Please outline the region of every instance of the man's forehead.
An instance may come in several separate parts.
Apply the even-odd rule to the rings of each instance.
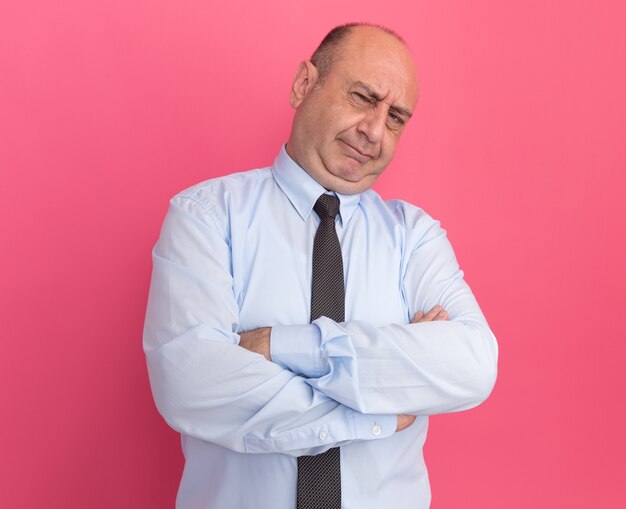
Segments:
[[[344,56],[354,59],[369,61],[373,58],[380,59],[388,59],[388,58],[404,60],[408,66],[413,66],[412,58],[406,44],[395,36],[375,27],[355,27],[339,44],[337,51],[339,57]]]
[[[404,44],[393,36],[371,27],[357,27],[354,34],[350,34],[347,39],[337,51],[331,70],[342,74],[350,81],[356,84],[365,84],[378,95],[386,95],[391,91],[406,97],[407,102],[413,102],[417,95],[417,80],[415,66],[408,50]],[[408,104],[404,106],[414,106]]]
[[[365,66],[344,66],[338,65],[335,70],[337,75],[343,82],[343,87],[349,90],[359,89],[361,93],[365,92],[371,98],[387,103],[410,117],[417,100],[417,82],[413,76],[393,69],[384,68],[368,72]]]

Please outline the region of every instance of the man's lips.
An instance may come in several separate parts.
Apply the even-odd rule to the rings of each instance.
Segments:
[[[339,140],[344,144],[344,149],[348,156],[356,160],[360,163],[363,164],[367,162],[375,156],[365,153],[364,153],[359,150],[343,140]]]

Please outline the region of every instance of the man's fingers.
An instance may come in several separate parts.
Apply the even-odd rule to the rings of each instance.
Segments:
[[[423,318],[424,314],[422,311],[418,311],[411,320],[410,324],[411,323],[417,323]]]
[[[422,321],[433,321],[438,314],[443,310],[442,306],[438,305],[435,305],[431,310],[427,312]]]
[[[436,305],[429,311],[425,314],[421,311],[416,312],[410,323],[420,323],[432,321],[445,320],[449,318],[448,312],[440,305]]]
[[[416,416],[410,415],[402,414],[397,416],[397,425],[396,432],[402,431],[403,430],[410,426],[416,420]]]
[[[446,310],[442,309],[433,320],[435,321],[440,320],[447,320],[448,318],[448,314]]]

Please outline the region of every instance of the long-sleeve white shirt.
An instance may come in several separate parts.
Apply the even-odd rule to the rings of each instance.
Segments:
[[[283,148],[272,167],[210,180],[174,196],[153,254],[154,266],[143,341],[155,403],[166,421],[181,434],[186,462],[176,504],[180,509],[215,508],[295,509],[297,457],[341,445],[342,507],[347,509],[390,508],[428,508],[431,495],[422,453],[429,415],[462,410],[476,406],[488,396],[496,379],[497,344],[458,265],[444,230],[422,210],[402,201],[383,201],[372,189],[357,195],[340,195],[340,213],[336,225],[344,262],[346,322],[338,323],[323,317],[309,324],[313,238],[320,220],[311,208],[324,189],[292,160]],[[239,332],[271,325],[271,361],[238,346]],[[412,324],[408,323],[417,310],[427,311],[438,303],[448,311],[450,320]],[[416,422],[403,432],[395,433],[397,414],[416,414]]]

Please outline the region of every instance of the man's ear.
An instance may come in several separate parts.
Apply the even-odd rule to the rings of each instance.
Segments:
[[[297,109],[305,97],[315,86],[319,78],[319,73],[317,69],[308,59],[299,64],[292,86],[290,97],[290,104],[293,108]]]

